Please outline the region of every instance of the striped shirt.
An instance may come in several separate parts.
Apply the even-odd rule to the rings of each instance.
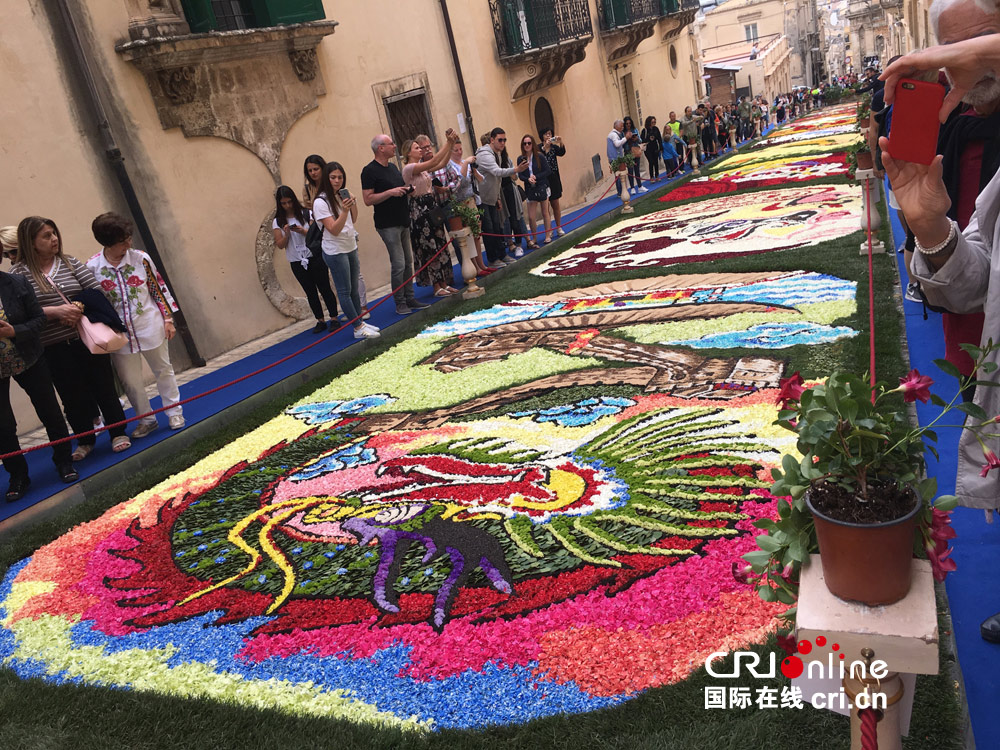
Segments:
[[[101,289],[92,271],[74,257],[65,255],[57,259],[48,275],[70,301],[84,288],[93,289]],[[24,276],[32,286],[39,303],[43,308],[65,305],[63,298],[54,290],[40,289],[27,266],[22,263],[16,263],[10,271],[14,274]],[[41,333],[41,342],[43,346],[70,340],[79,337],[76,327],[67,326],[58,320],[48,319]]]

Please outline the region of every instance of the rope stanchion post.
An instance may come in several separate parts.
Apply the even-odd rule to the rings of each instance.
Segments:
[[[873,649],[865,648],[860,651],[866,665],[864,674],[856,673],[852,662],[851,671],[843,678],[843,689],[851,704],[851,750],[902,750],[900,715],[901,701],[904,695],[904,687],[898,672],[888,672],[880,679],[872,675],[871,665],[875,655]]]

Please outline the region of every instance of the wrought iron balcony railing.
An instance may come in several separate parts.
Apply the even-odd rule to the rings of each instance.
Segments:
[[[501,58],[511,58],[574,39],[593,37],[593,31],[588,0],[489,0],[497,47]]]
[[[681,10],[693,10],[697,11],[701,8],[700,0],[680,0]]]
[[[660,0],[660,15],[667,15],[676,13],[680,10],[680,6],[678,0]]]
[[[602,0],[600,24],[602,31],[610,31],[645,21],[654,20],[665,14],[663,0]]]

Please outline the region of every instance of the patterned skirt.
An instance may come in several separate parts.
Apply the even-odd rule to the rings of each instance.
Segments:
[[[433,194],[409,199],[411,241],[414,258],[414,269],[423,267],[446,242],[444,227],[434,228],[428,218],[428,213],[439,206]],[[450,286],[454,281],[450,252],[444,251],[416,276],[416,283],[421,286],[431,286],[435,285]]]

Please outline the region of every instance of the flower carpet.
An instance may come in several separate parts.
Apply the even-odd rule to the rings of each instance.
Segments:
[[[732,564],[754,547],[754,520],[775,514],[769,474],[795,437],[774,424],[779,382],[787,373],[786,351],[837,346],[855,336],[856,282],[807,269],[724,272],[726,258],[811,246],[857,231],[861,197],[852,185],[816,183],[703,200],[621,221],[536,268],[551,290],[462,309],[329,382],[269,421],[183,471],[66,533],[7,570],[0,584],[0,662],[23,678],[104,686],[186,698],[214,698],[244,705],[422,731],[518,723],[559,713],[586,712],[626,701],[644,690],[685,680],[711,653],[761,643],[774,631],[781,605],[765,603],[732,575]],[[660,267],[715,259],[719,270],[664,274]]]

